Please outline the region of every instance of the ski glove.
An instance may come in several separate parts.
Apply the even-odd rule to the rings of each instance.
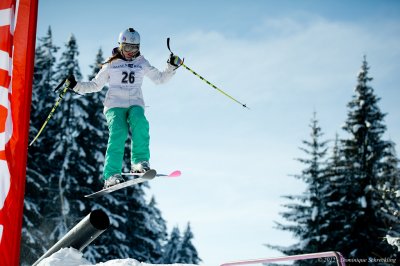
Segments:
[[[182,60],[177,56],[171,53],[169,60],[167,62],[171,65],[176,67],[175,69],[179,68],[183,63],[183,60]]]
[[[77,82],[73,74],[72,74],[68,76],[65,82],[66,85],[68,89],[73,90],[74,88],[77,84]]]

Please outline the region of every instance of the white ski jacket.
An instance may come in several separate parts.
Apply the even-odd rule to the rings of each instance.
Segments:
[[[140,106],[145,107],[142,90],[142,86],[144,75],[151,79],[154,83],[159,84],[167,82],[175,73],[175,67],[168,64],[165,70],[162,72],[150,65],[150,63],[141,55],[131,61],[126,61],[122,59],[117,59],[104,65],[95,77],[90,82],[78,82],[74,89],[76,92],[85,94],[86,93],[99,92],[108,82],[109,86],[104,103],[104,113],[109,109],[115,107],[121,107]]]

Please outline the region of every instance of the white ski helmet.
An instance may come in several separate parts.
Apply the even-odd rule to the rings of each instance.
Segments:
[[[126,43],[131,44],[140,45],[140,37],[139,33],[132,28],[128,28],[130,29],[125,30],[119,34],[118,42],[119,44]]]

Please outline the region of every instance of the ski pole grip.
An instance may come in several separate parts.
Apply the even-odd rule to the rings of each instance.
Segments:
[[[66,81],[67,79],[66,77],[65,79],[61,81],[59,85],[54,89],[54,92],[58,92],[59,90]]]
[[[173,54],[173,53],[170,48],[170,39],[168,36],[167,41],[167,47],[171,54],[172,56]]]

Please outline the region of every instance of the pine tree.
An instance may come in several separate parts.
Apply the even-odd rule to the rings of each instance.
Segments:
[[[155,263],[163,263],[162,258],[164,250],[163,249],[167,241],[168,236],[166,222],[162,216],[161,212],[158,208],[154,195],[150,201],[148,205],[148,221],[147,225],[150,231],[147,237],[152,239],[154,243],[154,247],[150,251],[150,261],[148,262]]]
[[[48,212],[46,213],[52,229],[50,239],[54,242],[60,238],[83,217],[86,216],[89,210],[83,201],[83,195],[91,191],[87,184],[90,181],[92,166],[88,163],[87,154],[83,148],[85,137],[82,133],[88,126],[87,120],[89,116],[85,109],[85,105],[88,105],[84,98],[77,95],[69,91],[64,97],[52,119],[58,123],[52,128],[46,130],[53,133],[52,138],[56,143],[47,151],[48,159],[57,170],[49,177],[51,185],[49,189]],[[56,80],[63,81],[68,74],[73,74],[79,81],[82,77],[79,66],[78,59],[79,52],[75,37],[71,35],[60,58],[55,76]]]
[[[316,168],[310,167],[301,176],[310,186],[310,180],[321,180],[317,189],[320,193],[316,195],[314,204],[320,202],[325,208],[317,212],[324,223],[316,227],[310,222],[310,208],[313,204],[306,195],[287,198],[300,200],[303,204],[294,204],[286,206],[293,211],[282,214],[285,218],[295,224],[287,226],[277,224],[280,229],[293,231],[296,237],[301,238],[301,242],[291,247],[278,249],[287,254],[315,252],[317,247],[320,251],[333,250],[342,252],[347,258],[370,259],[374,265],[385,265],[372,260],[377,258],[398,259],[397,247],[392,247],[385,240],[386,236],[399,235],[398,219],[399,215],[399,178],[398,161],[395,154],[393,143],[381,139],[387,127],[383,123],[384,115],[376,104],[380,101],[374,94],[373,88],[368,83],[373,80],[368,75],[369,68],[365,57],[358,77],[358,81],[352,101],[348,105],[349,110],[347,119],[343,128],[349,134],[349,138],[339,141],[337,136],[333,151],[333,155],[329,158],[326,169],[320,178],[315,179],[318,175],[312,175],[314,179],[306,178],[308,173],[312,173],[311,168],[317,173]],[[313,185],[307,189],[313,195]],[[303,162],[313,165],[313,160]],[[307,265],[306,261],[297,264]]]
[[[77,140],[84,154],[85,167],[83,167],[85,174],[82,179],[83,188],[89,188],[86,192],[90,193],[94,190],[100,189],[102,186],[102,173],[104,161],[105,160],[104,155],[107,147],[108,131],[105,117],[103,113],[103,103],[106,95],[107,87],[104,87],[101,91],[94,93],[86,94],[82,96],[75,97],[73,100],[79,107],[78,112],[72,115],[79,116],[79,112],[85,114],[85,121],[81,121],[79,136]],[[88,77],[89,81],[98,73],[104,60],[102,50],[99,49],[94,62],[90,67],[93,71]]]
[[[180,258],[179,263],[192,264],[198,264],[202,261],[201,260],[198,255],[198,253],[195,247],[192,242],[192,240],[194,236],[191,230],[190,224],[188,223],[186,230],[184,232],[181,242],[181,246],[178,252],[179,252],[179,256]]]
[[[181,248],[181,237],[179,228],[177,226],[172,229],[172,231],[170,237],[167,243],[164,248],[165,250],[163,258],[163,262],[166,264],[170,264],[179,262],[181,260],[180,256],[179,251]]]
[[[92,72],[88,77],[89,80],[92,80],[97,74],[100,70],[104,61],[103,52],[101,48],[99,48],[98,53],[97,52],[94,64],[89,66],[92,70]],[[103,90],[104,92],[104,89]]]
[[[343,153],[340,144],[339,136],[336,134],[334,145],[332,151],[332,155],[328,159],[325,174],[325,185],[320,189],[321,200],[326,206],[326,210],[322,218],[325,220],[322,232],[320,244],[320,251],[336,250],[337,243],[343,243],[343,236],[342,232],[345,219],[342,208],[343,195],[347,193],[343,185],[345,181],[345,162]]]
[[[45,252],[48,245],[46,230],[46,225],[42,215],[45,209],[41,199],[46,197],[46,191],[45,189],[48,185],[48,176],[45,174],[53,170],[47,159],[47,154],[43,152],[43,147],[51,143],[48,135],[44,132],[34,145],[29,148],[28,153],[26,183],[24,203],[24,210],[22,234],[21,247],[21,265],[30,265]],[[30,139],[34,138],[45,119],[46,111],[49,112],[54,103],[52,99],[52,90],[56,84],[54,77],[55,54],[59,48],[53,44],[51,27],[49,27],[46,36],[38,39],[37,47],[35,51],[34,74],[32,96],[32,103],[30,123]]]
[[[384,160],[384,165],[382,173],[386,178],[386,182],[380,188],[383,194],[382,199],[382,204],[381,209],[387,223],[388,230],[387,235],[387,242],[397,247],[399,253],[400,251],[400,225],[398,222],[400,219],[400,177],[399,160],[396,155],[395,144],[396,143],[390,142],[390,147],[385,155]],[[398,259],[399,254],[397,254]]]
[[[389,226],[393,223],[385,219],[381,209],[382,193],[381,189],[387,181],[387,176],[383,175],[385,153],[390,147],[389,142],[381,139],[387,127],[382,123],[385,116],[378,107],[379,98],[375,96],[373,88],[368,84],[373,80],[368,75],[369,68],[365,56],[358,78],[358,82],[352,100],[348,105],[349,110],[347,119],[343,128],[351,137],[342,141],[343,150],[346,163],[345,168],[345,175],[346,181],[343,185],[346,191],[342,201],[342,210],[345,215],[343,238],[341,245],[337,245],[337,249],[349,258],[389,258],[395,256],[394,248],[383,241]]]
[[[314,113],[310,126],[311,130],[311,141],[305,140],[302,142],[305,147],[299,148],[309,157],[296,159],[306,166],[300,175],[295,175],[295,177],[304,181],[307,186],[306,190],[302,195],[294,196],[285,196],[294,203],[284,205],[290,210],[282,213],[282,217],[292,223],[288,225],[277,223],[277,228],[286,231],[291,231],[300,242],[289,247],[283,247],[267,245],[272,248],[277,249],[288,255],[317,252],[321,251],[321,244],[327,237],[325,228],[326,228],[324,216],[326,215],[326,203],[322,201],[323,197],[320,192],[326,186],[325,158],[327,151],[327,141],[320,141],[323,134],[316,118],[316,113]],[[315,265],[315,263],[306,262],[296,262],[295,265]]]

